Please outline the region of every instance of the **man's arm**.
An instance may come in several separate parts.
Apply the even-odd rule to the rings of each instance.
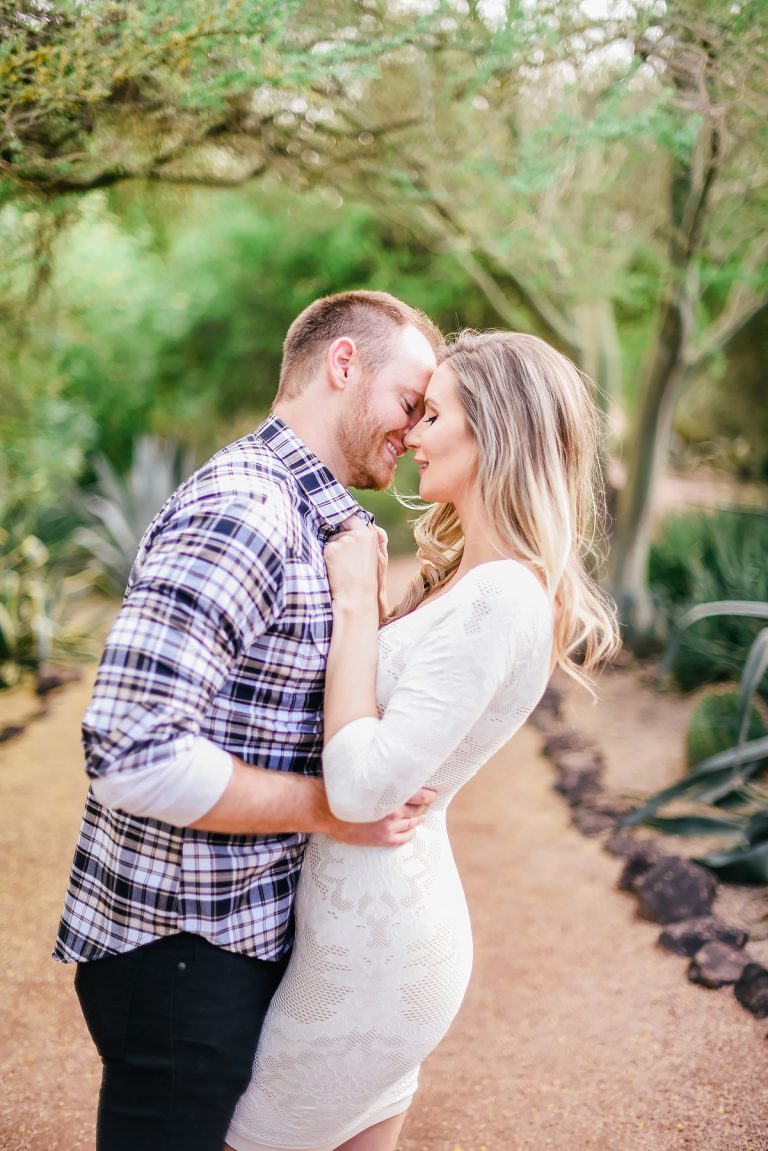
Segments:
[[[267,508],[212,505],[169,524],[142,567],[141,578],[124,605],[109,637],[83,730],[87,767],[96,799],[105,806],[174,825],[232,834],[325,833],[347,842],[386,846],[402,842],[408,821],[420,818],[424,797],[403,806],[400,817],[363,825],[341,823],[330,814],[322,782],[309,777],[248,766],[199,734],[199,718],[224,681],[239,653],[269,626],[279,608],[283,557],[276,549],[281,533],[267,521]]]
[[[226,834],[263,835],[286,833],[322,833],[347,843],[374,846],[395,846],[407,841],[436,794],[424,788],[396,811],[376,822],[350,823],[339,820],[330,811],[323,782],[318,778],[250,766],[204,739],[196,739],[192,752],[143,769],[111,773],[92,782],[93,794],[102,805],[171,824]]]
[[[235,834],[265,835],[291,832],[324,834],[348,844],[388,847],[398,846],[408,841],[424,816],[435,795],[433,790],[422,788],[403,806],[376,822],[350,823],[339,820],[330,811],[322,779],[250,766],[233,756],[233,769],[229,783],[220,798],[206,814],[190,825],[198,830]]]

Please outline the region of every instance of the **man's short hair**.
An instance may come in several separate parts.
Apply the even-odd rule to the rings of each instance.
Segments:
[[[316,372],[322,356],[333,341],[343,336],[354,340],[367,371],[375,372],[385,363],[390,353],[393,338],[396,330],[411,325],[423,334],[437,355],[446,343],[439,330],[425,313],[408,305],[386,292],[361,290],[333,294],[314,301],[295,319],[288,330],[283,347],[283,357],[276,400],[295,398],[301,394]]]

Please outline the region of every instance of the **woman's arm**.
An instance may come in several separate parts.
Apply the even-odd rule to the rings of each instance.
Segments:
[[[377,535],[378,551],[377,579],[378,583],[378,604],[379,624],[383,625],[387,620],[389,613],[389,608],[387,598],[388,543],[387,533],[377,525],[373,525]]]
[[[377,716],[375,689],[379,604],[378,567],[380,562],[378,536],[375,529],[356,519],[325,546],[325,556],[332,592],[333,627],[326,672],[324,733],[326,743],[342,728],[357,719]]]
[[[380,818],[425,784],[470,732],[493,701],[502,683],[515,685],[495,723],[485,730],[482,744],[475,744],[470,754],[477,767],[511,736],[538,700],[546,683],[551,645],[551,607],[542,591],[524,569],[510,565],[507,571],[471,571],[453,593],[449,609],[434,616],[409,654],[381,719],[372,708],[351,707],[348,701],[327,741],[323,757],[324,779],[331,809],[340,819],[365,821]],[[344,689],[353,693],[356,685],[351,678]]]

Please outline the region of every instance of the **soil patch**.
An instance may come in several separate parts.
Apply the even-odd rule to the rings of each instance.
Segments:
[[[657,927],[637,920],[634,899],[614,889],[621,864],[570,827],[567,807],[552,790],[553,769],[539,754],[540,734],[528,726],[463,790],[451,809],[452,840],[472,912],[476,949],[475,973],[465,1004],[449,1036],[423,1069],[422,1086],[403,1130],[401,1151],[767,1151],[768,1057],[765,1022],[755,1021],[727,991],[707,991],[686,982],[685,961],[656,947]],[[5,1021],[0,1044],[0,1151],[68,1151],[92,1148],[99,1066],[72,992],[73,970],[49,959],[86,788],[81,765],[79,726],[93,679],[90,671],[82,682],[50,697],[47,715],[0,749],[0,847],[2,854],[0,970]],[[660,704],[626,672],[605,675],[596,708],[584,697],[568,695],[569,719],[596,737],[607,758],[612,787],[654,789],[676,771],[686,713],[666,698]],[[29,712],[37,705],[25,688],[2,697],[2,717]]]

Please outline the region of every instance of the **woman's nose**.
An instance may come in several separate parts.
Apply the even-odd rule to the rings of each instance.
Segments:
[[[403,437],[403,442],[406,448],[413,451],[418,445],[419,441],[419,437],[417,433],[418,424],[416,426],[408,430]]]

